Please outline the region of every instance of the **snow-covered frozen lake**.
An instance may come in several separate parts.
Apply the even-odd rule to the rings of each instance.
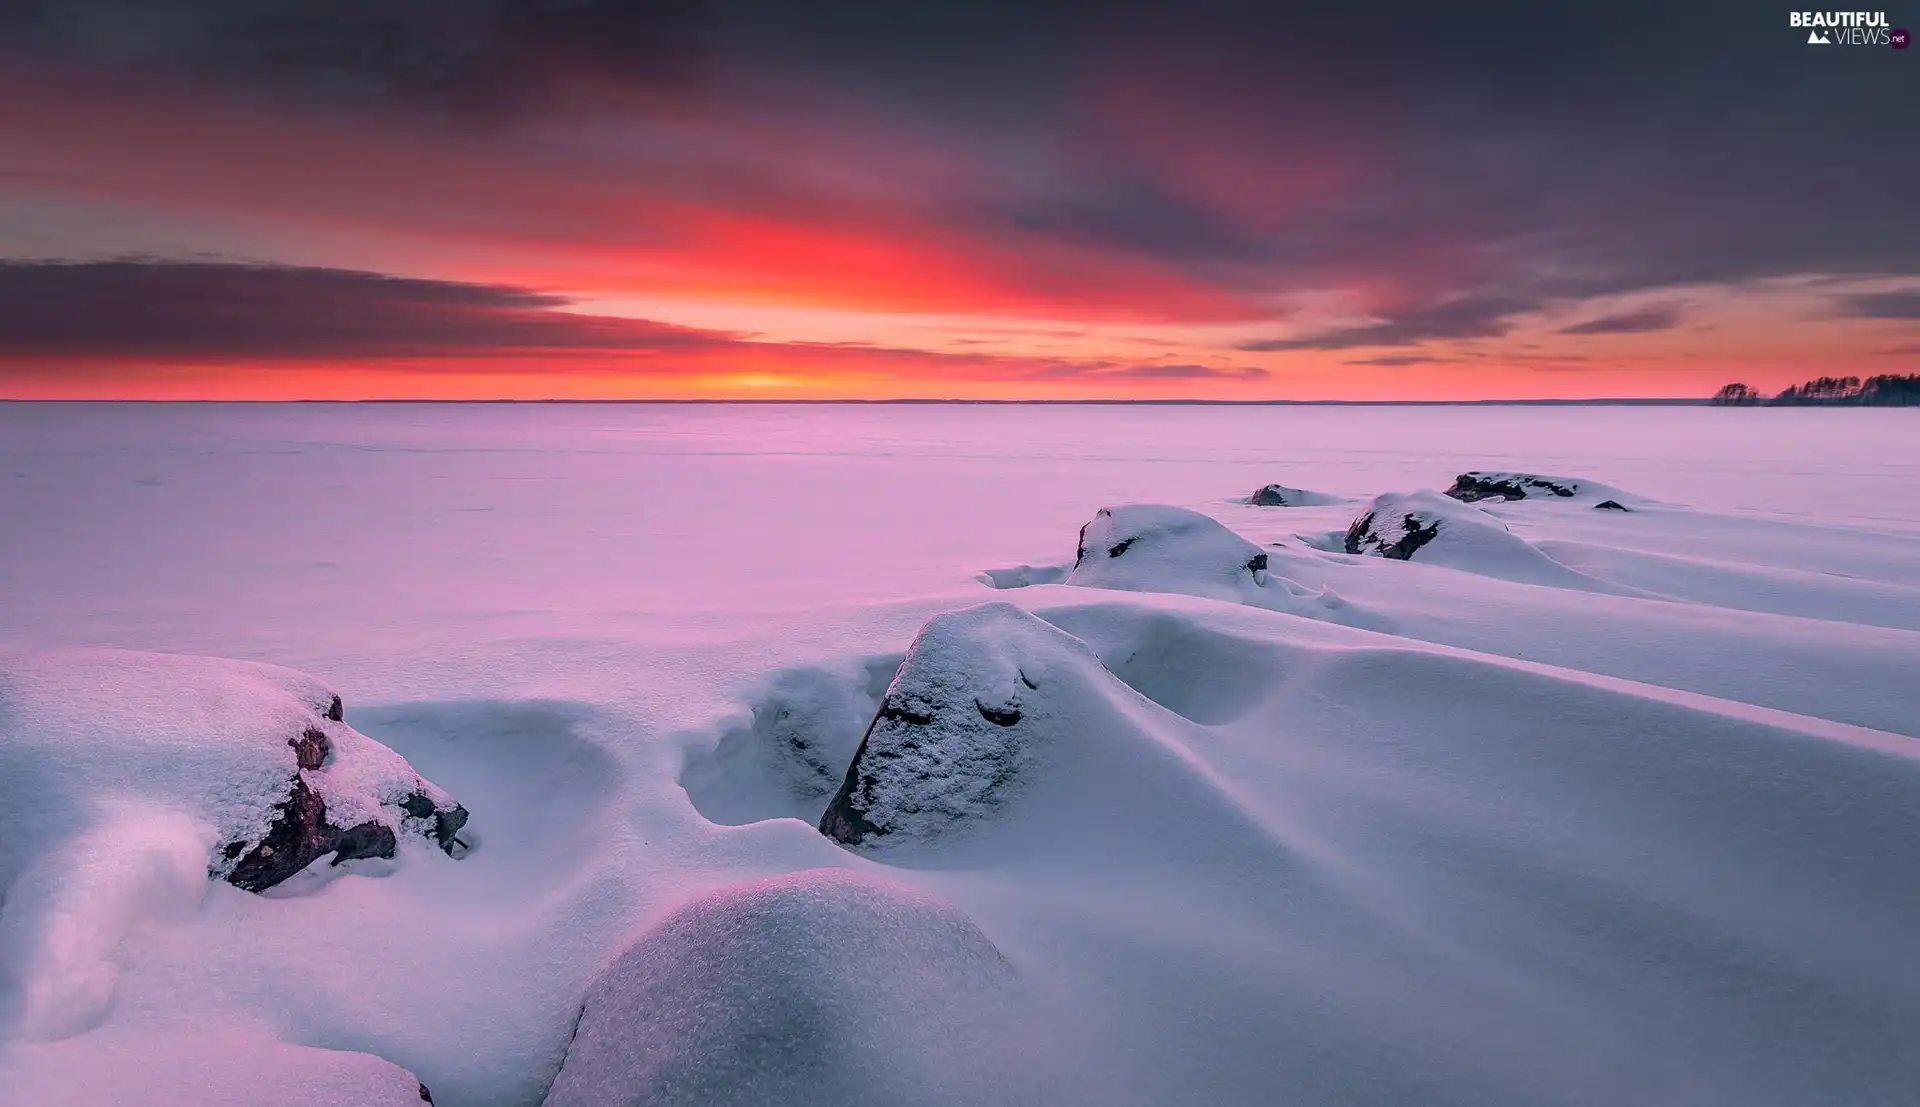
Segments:
[[[1920,415],[1907,411],[1583,406],[0,405],[0,652],[91,646],[269,662],[310,673],[345,699],[345,723],[402,754],[471,810],[476,849],[462,860],[403,846],[396,865],[262,898],[213,883],[185,901],[82,850],[84,896],[56,874],[17,884],[0,909],[0,1069],[29,1102],[261,1103],[262,1085],[344,1077],[295,1046],[355,1051],[402,1066],[444,1107],[538,1105],[554,1081],[586,994],[640,936],[700,968],[681,1007],[788,1011],[830,1021],[787,1046],[807,1056],[823,1102],[1217,1104],[1896,1103],[1920,1086]],[[928,636],[927,688],[976,690],[989,720],[1006,673],[1010,733],[1037,749],[998,769],[955,827],[846,849],[814,829],[916,632],[931,616],[1010,601]],[[812,975],[684,952],[690,925],[658,923],[694,896],[814,868],[849,869],[934,900],[844,911],[836,885],[771,885],[772,943]],[[1443,490],[1468,469],[1550,474],[1591,482],[1574,495],[1458,504],[1411,560],[1348,555],[1341,544],[1380,493]],[[676,1038],[653,1096],[631,1102],[763,1102],[733,1022]],[[1163,503],[1226,525],[1115,515],[1111,558],[1074,569],[1080,529],[1103,507]],[[825,986],[843,960],[832,935],[922,951]],[[576,1056],[661,1037],[644,1011],[609,1029],[583,1022]],[[0,757],[40,710],[0,672]],[[1270,482],[1326,494],[1312,507],[1250,506]],[[563,1079],[556,1104],[629,1102]]]

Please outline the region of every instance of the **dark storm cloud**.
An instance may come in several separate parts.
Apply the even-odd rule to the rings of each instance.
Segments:
[[[1220,380],[1262,380],[1270,376],[1265,369],[1258,367],[1218,367],[1195,364],[1162,364],[1142,363],[1114,371],[1111,376],[1139,379],[1180,380],[1215,379]]]
[[[0,6],[0,44],[41,66],[167,73],[231,92],[369,112],[439,113],[455,128],[546,109],[567,79],[591,74],[685,97],[756,95],[734,84],[741,74],[832,89],[979,163],[995,185],[918,198],[931,220],[985,237],[1096,246],[1149,259],[1223,287],[1261,292],[1334,287],[1384,272],[1412,287],[1376,324],[1252,345],[1251,350],[1336,349],[1503,335],[1513,315],[1555,300],[1783,275],[1920,273],[1920,223],[1908,192],[1920,173],[1920,144],[1908,142],[1915,62],[1891,50],[1812,49],[1787,26],[1786,11],[1730,2],[1440,5],[1412,0],[1304,6],[1210,0],[1187,4],[605,2],[592,0],[45,0]],[[1361,168],[1301,199],[1286,189],[1288,168],[1330,148]]]
[[[1344,360],[1341,364],[1381,367],[1402,367],[1418,365],[1444,363],[1450,359],[1417,355],[1380,355],[1372,357]]]
[[[1434,339],[1469,339],[1504,336],[1512,327],[1511,317],[1540,307],[1539,301],[1515,297],[1470,295],[1403,310],[1380,322],[1327,329],[1299,337],[1250,341],[1237,347],[1248,351],[1327,350],[1379,346],[1410,346]]]
[[[1902,290],[1854,295],[1841,298],[1840,303],[1843,315],[1862,318],[1902,320],[1920,320],[1920,290]]]
[[[105,363],[159,365],[242,364],[253,368],[320,363],[345,373],[364,363],[450,364],[465,372],[546,373],[587,363],[637,379],[706,371],[731,372],[748,356],[761,370],[809,373],[839,369],[885,374],[930,372],[943,379],[1256,380],[1267,377],[1264,369],[945,353],[858,343],[769,342],[639,319],[572,313],[565,298],[511,286],[403,278],[362,271],[225,262],[171,262],[135,259],[103,262],[0,262],[0,396],[11,386],[69,368]]]
[[[1673,328],[1679,321],[1679,309],[1667,306],[1608,315],[1560,328],[1556,333],[1568,335],[1625,334],[1649,333]]]
[[[265,358],[366,358],[506,354],[548,350],[698,350],[730,347],[735,336],[637,320],[581,315],[558,311],[565,299],[519,288],[393,277],[360,271],[212,262],[190,263],[125,260],[82,263],[0,261],[0,357],[146,357],[171,360]]]

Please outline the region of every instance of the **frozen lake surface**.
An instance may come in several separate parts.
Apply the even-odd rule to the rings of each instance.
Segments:
[[[268,898],[197,880],[196,810],[114,778],[39,855],[0,854],[0,1072],[38,1102],[203,1102],[364,1102],[400,1065],[446,1106],[540,1104],[590,993],[600,1002],[554,1102],[783,1102],[1355,1104],[1895,1103],[1919,1084],[1920,964],[1911,954],[1920,879],[1920,416],[1908,410],[1385,406],[0,405],[0,651],[0,774],[66,773],[33,720],[90,716],[43,651],[91,647],[246,659],[299,669],[342,694],[346,725],[391,747],[471,810],[475,850],[460,861],[407,843],[395,863]],[[849,848],[814,829],[889,695],[964,752],[911,779],[872,778],[899,832]],[[1474,502],[1376,495],[1445,489],[1469,469],[1558,475],[1582,482],[1574,494]],[[1437,500],[1438,536],[1406,560],[1346,553],[1348,525],[1372,513],[1381,530]],[[764,1025],[797,1010],[833,1024],[776,1038],[818,1092],[769,1094]],[[1246,496],[1269,482],[1325,494],[1312,507],[1250,507]],[[662,969],[638,983],[609,969],[632,946]],[[648,1042],[647,1071],[583,1071]],[[119,864],[131,840],[190,871]],[[1199,513],[1117,513],[1079,537],[1103,507],[1156,503]],[[709,1031],[676,1036],[661,995]]]

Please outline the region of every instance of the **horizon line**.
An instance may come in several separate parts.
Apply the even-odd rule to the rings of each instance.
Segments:
[[[31,397],[0,397],[0,403],[183,404],[458,404],[749,405],[816,406],[841,405],[898,406],[1220,406],[1241,407],[1280,406],[1713,406],[1709,399],[1686,397],[1520,398],[1440,400],[1272,399],[1146,398],[1008,399],[996,398],[817,398],[769,397],[655,398],[633,397],[607,398],[446,398],[414,397],[257,399],[253,398]]]

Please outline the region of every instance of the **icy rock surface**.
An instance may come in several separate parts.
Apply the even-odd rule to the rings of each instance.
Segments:
[[[967,915],[943,901],[886,880],[835,869],[815,869],[722,889],[680,907],[646,930],[593,985],[545,1107],[840,1107],[847,1104],[933,1105],[1037,1103],[1017,1061],[1015,971]]]
[[[930,840],[995,810],[1020,786],[1038,750],[1059,723],[1053,711],[1054,682],[1098,662],[1084,644],[1010,603],[995,602],[933,617],[919,632],[886,692],[842,783],[819,823],[821,832],[849,846],[881,839]]]

